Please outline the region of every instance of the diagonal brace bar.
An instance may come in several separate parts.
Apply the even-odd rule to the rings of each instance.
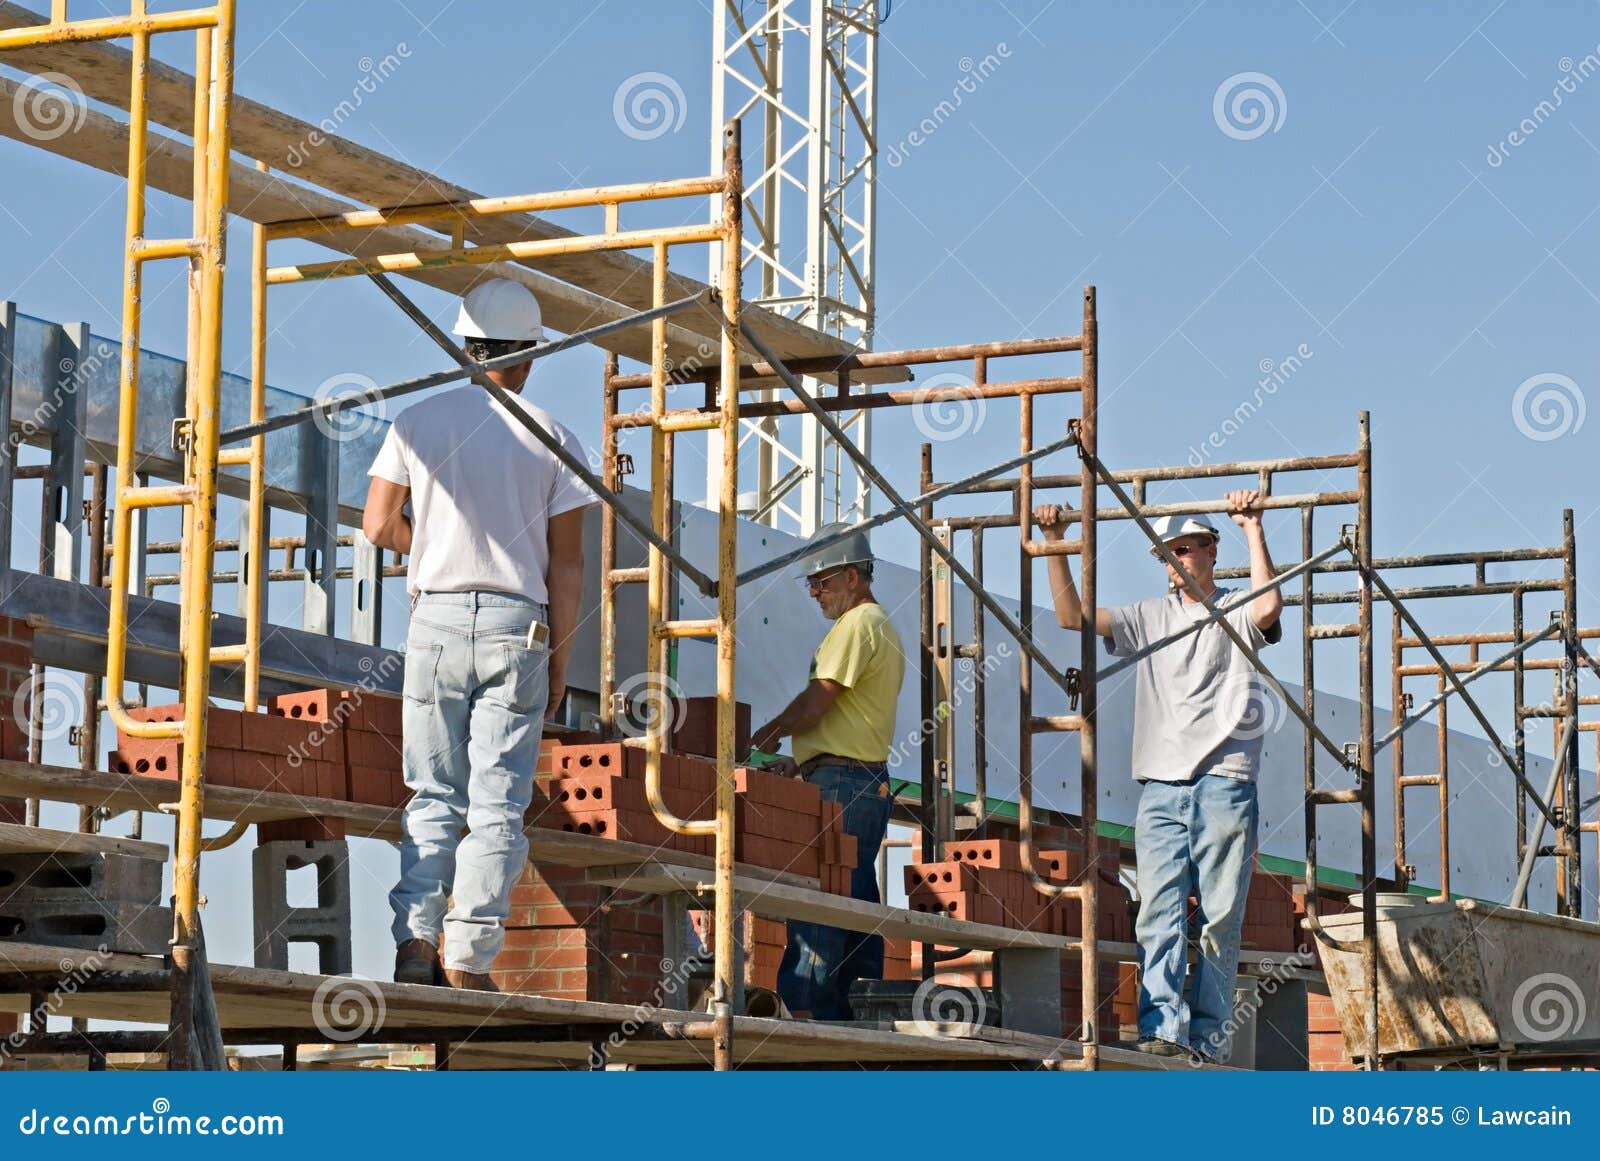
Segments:
[[[498,370],[524,362],[541,359],[584,345],[611,333],[643,324],[696,307],[712,308],[715,304],[716,291],[706,290],[694,295],[575,333],[537,348],[527,348],[481,362],[466,361],[459,367],[332,399],[224,431],[219,436],[220,445],[230,444],[302,423],[320,415],[331,416],[362,405],[402,396],[462,379],[477,373]]]
[[[831,545],[841,542],[854,534],[880,526],[902,516],[911,518],[915,509],[944,498],[974,484],[1032,462],[1077,444],[1077,435],[1073,433],[1059,440],[993,466],[965,479],[944,485],[915,498],[894,504],[891,508],[836,535],[803,545],[740,574],[737,581],[741,585],[780,570],[800,559]]]
[[[1515,779],[1549,822],[1558,828],[1561,824],[1526,777],[1525,773],[1490,722],[1481,707],[1464,689],[1464,683],[1410,611],[1376,570],[1358,569],[1362,576],[1378,587],[1439,667],[1493,744]]]
[[[1481,664],[1470,671],[1461,680],[1459,685],[1463,688],[1486,673],[1493,671],[1499,666],[1513,659],[1534,646],[1560,632],[1562,628],[1561,622],[1553,622],[1545,630],[1523,642],[1500,656]],[[1401,734],[1425,717],[1450,696],[1458,691],[1454,686],[1436,694],[1420,709],[1403,720],[1377,741],[1374,747],[1374,755],[1391,743]]]
[[[897,511],[907,512],[907,522],[930,548],[968,588],[988,612],[995,617],[1036,665],[1075,702],[1076,685],[1047,658],[1011,615],[995,600],[960,561],[919,518],[910,515],[906,501],[844,431],[829,412],[822,408],[761,335],[742,322],[740,328],[746,339],[762,356],[830,436]]]
[[[1148,538],[1162,559],[1174,569],[1191,595],[1197,599],[1287,708],[1292,711],[1312,737],[1346,769],[1354,767],[1354,761],[1326,735],[1299,703],[1287,691],[1260,659],[1257,653],[1239,633],[1221,614],[1208,595],[1204,594],[1181,560],[1170,551],[1136,505],[1102,462],[1090,452],[1080,449],[1084,463],[1113,494]]]
[[[516,358],[516,354],[476,364],[385,274],[371,274],[372,280],[425,334],[460,364],[462,374],[467,374],[576,475],[633,531],[664,554],[708,597],[715,597],[718,583],[693,565],[668,541],[626,507],[620,495],[612,491],[553,435],[524,411],[514,396],[488,378],[487,371]],[[691,303],[707,299],[707,293],[680,302]],[[542,354],[551,348],[538,348]],[[643,314],[629,321],[642,320]]]
[[[1545,819],[1541,817],[1526,845],[1519,873],[1509,905],[1515,908],[1525,908],[1531,879],[1544,835]],[[1546,800],[1553,797],[1565,771],[1569,750],[1576,727],[1576,718],[1569,718],[1565,723],[1546,788],[1545,795]]]
[[[1100,680],[1104,680],[1123,671],[1145,657],[1200,630],[1229,611],[1248,604],[1257,597],[1278,588],[1332,556],[1346,550],[1342,541],[1315,556],[1279,573],[1265,585],[1241,595],[1215,612],[1160,640],[1151,643],[1099,673]]]

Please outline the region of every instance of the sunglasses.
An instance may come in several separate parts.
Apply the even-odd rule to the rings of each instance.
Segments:
[[[1168,550],[1175,556],[1181,558],[1198,553],[1212,546],[1208,543],[1204,544],[1176,545],[1168,545]]]
[[[825,587],[829,582],[843,574],[843,568],[823,574],[801,578],[802,587],[812,592],[818,591]]]

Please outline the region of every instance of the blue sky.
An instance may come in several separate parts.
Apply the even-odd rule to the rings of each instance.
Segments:
[[[1076,333],[1081,286],[1099,287],[1102,456],[1114,467],[1183,463],[1257,391],[1261,365],[1296,356],[1302,364],[1212,456],[1244,459],[1353,450],[1357,410],[1373,412],[1377,550],[1384,554],[1557,543],[1563,505],[1577,509],[1582,609],[1600,609],[1596,464],[1600,395],[1600,74],[1576,79],[1600,59],[1600,4],[1387,4],[1369,0],[1088,5],[898,0],[882,34],[880,116],[885,144],[898,144],[958,89],[964,59],[1000,61],[925,140],[883,171],[879,208],[879,348]],[[709,156],[711,8],[702,2],[241,2],[239,91],[313,122],[329,116],[363,76],[362,62],[404,51],[404,63],[339,127],[341,134],[490,195],[705,173]],[[0,140],[0,293],[26,313],[115,335],[123,205],[118,179]],[[372,289],[346,282],[283,314],[271,348],[272,383],[308,393],[331,375],[358,371],[385,382],[436,368],[443,362]],[[540,367],[531,390],[587,440],[598,428],[598,356],[580,352]],[[612,112],[618,86],[644,71],[667,72],[683,92],[681,127],[644,142],[621,132]],[[1140,546],[1122,525],[1105,536],[1103,600],[1137,600],[1160,584]],[[973,467],[1015,454],[1015,410],[997,406],[939,461]],[[918,434],[906,415],[886,415],[878,425],[876,460],[905,491],[915,487]],[[170,272],[151,279],[146,346],[182,354],[182,297]],[[1510,628],[1503,604],[1426,609],[1433,629]],[[231,276],[225,364],[244,367],[248,296],[240,261]],[[1241,85],[1268,93],[1268,129],[1215,113]],[[150,234],[184,232],[187,205],[154,196]],[[1280,561],[1293,559],[1298,541],[1288,517],[1267,522]],[[356,883],[361,912],[382,913],[383,872]],[[904,529],[880,533],[880,548],[909,560],[914,542]],[[1349,658],[1321,670],[1322,684],[1351,692]],[[435,317],[449,321],[447,298],[418,290]],[[989,572],[1003,586],[1015,565],[997,557]],[[1067,409],[1051,401],[1040,417],[1059,423]],[[1540,420],[1539,392],[1555,392]],[[1561,90],[1560,109],[1537,110]]]
[[[1379,553],[1556,543],[1563,504],[1577,509],[1584,598],[1600,596],[1585,537],[1596,530],[1593,403],[1600,381],[1594,322],[1600,298],[1600,76],[1584,75],[1600,58],[1600,5],[1586,3],[1387,5],[1365,1],[1096,5],[899,1],[883,29],[880,104],[883,139],[900,162],[883,168],[879,208],[879,348],[1077,332],[1080,286],[1099,287],[1102,456],[1114,467],[1186,462],[1213,431],[1227,436],[1209,458],[1242,459],[1351,450],[1358,409],[1372,410]],[[489,194],[696,174],[708,168],[711,15],[708,3],[372,3],[241,4],[239,91],[314,122],[328,116],[363,76],[363,63],[400,53],[402,64],[338,129],[351,138]],[[6,172],[2,292],[29,313],[114,333],[122,187],[114,178],[1,141]],[[346,283],[316,288],[314,306],[276,314],[271,381],[306,393],[334,373],[359,371],[382,381],[433,369],[442,361],[371,288]],[[612,115],[617,88],[641,71],[665,71],[683,91],[681,127],[647,141],[623,133]],[[540,367],[534,386],[582,436],[594,437],[599,402],[577,403],[598,377],[598,357],[583,352]],[[995,406],[938,462],[973,466],[1015,453],[1015,410]],[[1106,600],[1146,596],[1157,579],[1124,524],[1106,537]],[[876,459],[903,489],[915,487],[917,432],[903,413],[879,422]],[[156,278],[146,345],[181,352],[181,296]],[[914,148],[906,135],[956,92],[966,62],[993,55],[998,65]],[[1264,124],[1220,120],[1215,105],[1242,88],[1267,92]],[[243,368],[247,294],[234,268],[226,363]],[[1506,627],[1488,606],[1437,609],[1436,628]],[[156,196],[150,232],[181,229],[187,207]],[[1302,365],[1263,400],[1260,367],[1295,355]],[[1295,526],[1285,516],[1268,521],[1279,559],[1293,559]],[[909,559],[914,542],[905,529],[880,533],[880,548]],[[1263,405],[1235,431],[1224,423],[1252,396]],[[422,289],[418,297],[444,321],[452,304]],[[1041,407],[1041,431],[1067,414],[1055,400]],[[1506,140],[1526,118],[1538,118],[1519,145]],[[990,571],[1004,585],[1015,565],[999,558]],[[1533,400],[1553,391],[1541,421]]]

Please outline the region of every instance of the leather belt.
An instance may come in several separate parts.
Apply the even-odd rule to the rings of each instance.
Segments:
[[[798,766],[798,772],[801,777],[806,777],[817,768],[824,766],[839,766],[864,770],[874,773],[884,770],[887,762],[869,762],[858,759],[829,754],[821,754],[812,757]]]

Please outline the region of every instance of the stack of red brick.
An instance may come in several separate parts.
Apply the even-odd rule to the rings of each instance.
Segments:
[[[374,805],[401,807],[410,796],[404,785],[402,755],[402,702],[394,697],[335,690],[314,690],[269,698],[269,714],[301,722],[314,723],[319,730],[340,732],[344,738],[345,785],[336,797]]]
[[[549,748],[549,776],[543,780],[548,804],[534,808],[536,825],[648,845],[655,848],[708,855],[714,852],[712,836],[685,836],[669,831],[652,813],[645,792],[645,754],[641,749],[616,743],[576,745],[558,743]],[[848,895],[857,852],[855,839],[844,832],[841,806],[823,801],[818,788],[806,782],[755,769],[741,768],[735,772],[737,861],[818,880],[824,890]],[[688,755],[662,755],[662,796],[668,809],[682,818],[710,818],[715,810],[716,767],[710,760]]]
[[[945,845],[946,860],[935,863],[913,863],[905,869],[908,904],[912,910],[944,914],[951,918],[1060,935],[1082,934],[1082,907],[1076,900],[1045,895],[1035,886],[1025,869],[1020,842],[991,839]],[[1103,876],[1099,882],[1097,931],[1102,939],[1127,940],[1132,938],[1127,889]],[[1050,882],[1066,885],[1078,881],[1084,869],[1080,852],[1063,849],[1038,852],[1035,865],[1039,875]],[[1112,839],[1101,839],[1101,867],[1110,874],[1118,864],[1117,844]]]
[[[265,714],[212,707],[207,710],[206,780],[209,784],[313,798],[340,800],[394,808],[402,807],[410,795],[404,786],[401,757],[401,704],[392,697],[333,690],[316,690],[271,698]],[[140,739],[119,732],[117,749],[110,754],[110,769],[120,773],[176,779],[181,770],[182,742],[176,739]],[[258,826],[260,841],[344,838],[343,819],[320,817],[264,822]],[[180,704],[133,710],[135,720],[182,721],[185,707]]]
[[[1308,986],[1307,1035],[1307,1067],[1317,1071],[1348,1071],[1356,1069],[1349,1047],[1345,1040],[1334,1004],[1324,985]],[[1295,885],[1292,896],[1295,920],[1296,948],[1313,958],[1312,970],[1320,972],[1323,968],[1317,942],[1310,932],[1301,926],[1307,911],[1306,891],[1303,885]],[[1343,914],[1357,910],[1344,894],[1322,891],[1315,897],[1319,915]]]
[[[343,733],[314,722],[292,720],[277,716],[211,707],[207,712],[206,780],[211,784],[310,797],[344,798],[345,753]],[[121,773],[176,780],[181,774],[183,745],[180,739],[143,739],[119,732],[117,749],[109,755],[111,770]],[[130,716],[139,721],[179,722],[184,719],[185,708],[181,704],[134,709]]]
[[[654,896],[639,897],[588,882],[585,869],[529,865],[513,889],[504,948],[492,967],[492,978],[503,991],[533,993],[559,999],[604,1001],[630,1004],[659,1002],[659,986],[664,973],[674,969],[665,965],[661,902]]]
[[[1298,944],[1298,917],[1295,910],[1295,883],[1290,877],[1265,871],[1258,866],[1254,873],[1248,890],[1241,934],[1241,947],[1246,950],[1287,952],[1294,950]]]

